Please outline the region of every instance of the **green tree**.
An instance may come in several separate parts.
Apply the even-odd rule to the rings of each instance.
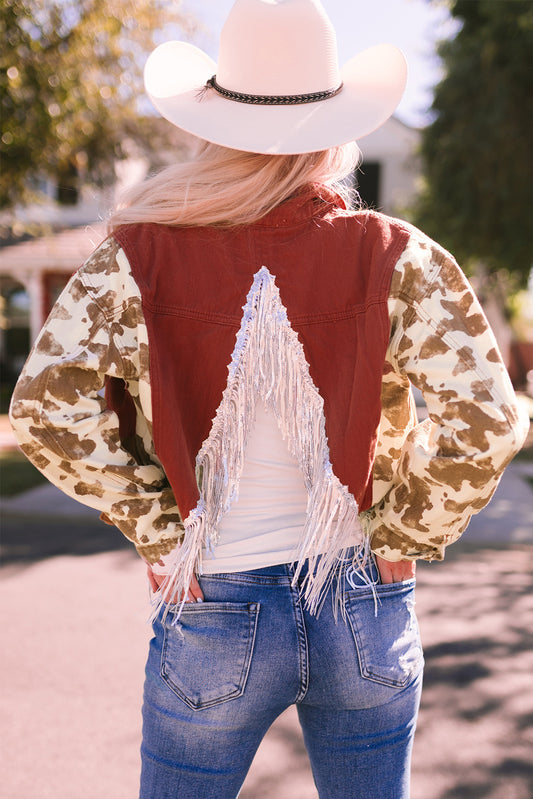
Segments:
[[[533,261],[533,226],[530,221],[533,204],[533,143],[532,139],[533,101],[533,3],[529,0],[450,0],[450,12],[463,25],[454,39],[442,43],[440,51],[446,76],[435,90],[433,106],[434,121],[422,132],[422,154],[425,184],[414,221],[455,253],[467,270],[474,271],[480,263],[486,273],[506,274],[515,289],[525,286]]]
[[[46,175],[59,179],[59,201],[69,202],[69,191],[75,191],[78,175],[101,185],[112,178],[114,161],[125,156],[123,142],[126,137],[141,141],[149,136],[150,123],[140,121],[139,100],[143,95],[142,70],[147,53],[154,47],[154,34],[164,28],[168,32],[171,25],[186,23],[177,3],[166,0],[0,0],[0,38],[5,44],[0,54],[0,95],[1,131],[0,208],[6,208],[28,197],[29,178]]]

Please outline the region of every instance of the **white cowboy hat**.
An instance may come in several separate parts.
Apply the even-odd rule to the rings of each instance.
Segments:
[[[189,43],[173,41],[161,45],[149,56],[144,73],[146,91],[157,110],[171,123],[201,138],[233,149],[270,154],[291,154],[317,151],[358,139],[375,130],[391,116],[403,95],[407,73],[405,58],[400,50],[389,44],[377,45],[357,54],[339,71],[335,32],[319,0],[236,0],[221,32],[218,66],[207,54]]]

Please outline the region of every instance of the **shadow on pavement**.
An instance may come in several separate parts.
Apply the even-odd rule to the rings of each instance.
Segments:
[[[2,565],[21,564],[28,564],[61,555],[83,556],[118,550],[130,549],[134,552],[133,546],[117,529],[102,522],[96,512],[94,518],[88,515],[83,517],[47,516],[40,517],[33,513],[28,515],[3,513],[1,519],[0,557]]]
[[[533,572],[533,546],[520,546],[467,548],[459,543],[449,551],[449,560],[437,565],[422,564],[418,570],[417,605],[425,651],[426,665],[422,705],[414,755],[413,799],[529,799],[533,794],[533,726]]]
[[[511,542],[502,536],[499,541],[468,540],[468,535],[449,549],[443,563],[418,564],[417,606],[426,658],[425,684],[414,754],[412,799],[530,799],[533,795],[533,608],[533,544]],[[10,567],[3,574],[22,573],[22,582],[13,580],[13,602],[23,586],[31,585],[32,575],[27,566],[45,560],[39,567],[54,573],[73,568],[71,558],[63,566],[52,559],[59,555],[82,556],[128,549],[136,559],[133,547],[119,531],[100,522],[98,517],[39,517],[34,510],[26,515],[5,513],[2,520],[2,563]],[[259,751],[241,795],[245,799],[317,799],[294,707],[274,723]],[[107,766],[103,763],[89,795],[99,794],[98,785],[106,785]],[[109,788],[108,799],[122,798],[121,788]],[[108,595],[95,593],[95,600],[105,605]],[[120,580],[128,578],[121,565]],[[69,799],[68,793],[55,799]],[[7,594],[10,582],[3,583]]]
[[[533,683],[533,545],[473,545],[460,542],[449,550],[449,557],[442,563],[418,565],[417,608],[425,650],[426,666],[422,704],[413,758],[412,799],[530,799],[533,795]],[[243,799],[317,799],[294,707],[276,721],[262,745],[241,793]]]

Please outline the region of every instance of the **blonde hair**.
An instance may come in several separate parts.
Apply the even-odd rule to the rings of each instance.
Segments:
[[[143,222],[182,226],[216,225],[223,226],[249,224],[259,219],[304,186],[315,183],[324,184],[337,190],[349,202],[350,189],[341,182],[354,171],[360,158],[360,151],[355,142],[318,152],[292,155],[269,155],[245,152],[198,140],[195,157],[190,161],[173,165],[125,193],[108,222],[110,232],[122,225]]]

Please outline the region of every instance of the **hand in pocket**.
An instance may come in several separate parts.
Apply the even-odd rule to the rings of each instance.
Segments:
[[[196,576],[193,576],[187,594],[186,601],[187,603],[196,602],[203,602],[204,596],[197,579]],[[166,576],[153,571],[149,564],[147,570],[148,577],[151,587],[154,592],[158,590],[166,578]],[[176,604],[182,600],[183,596],[179,597],[175,594],[166,600],[168,604]]]
[[[416,562],[405,560],[394,562],[387,561],[375,554],[376,565],[377,564],[382,584],[389,584],[406,581],[415,577],[416,569]]]

